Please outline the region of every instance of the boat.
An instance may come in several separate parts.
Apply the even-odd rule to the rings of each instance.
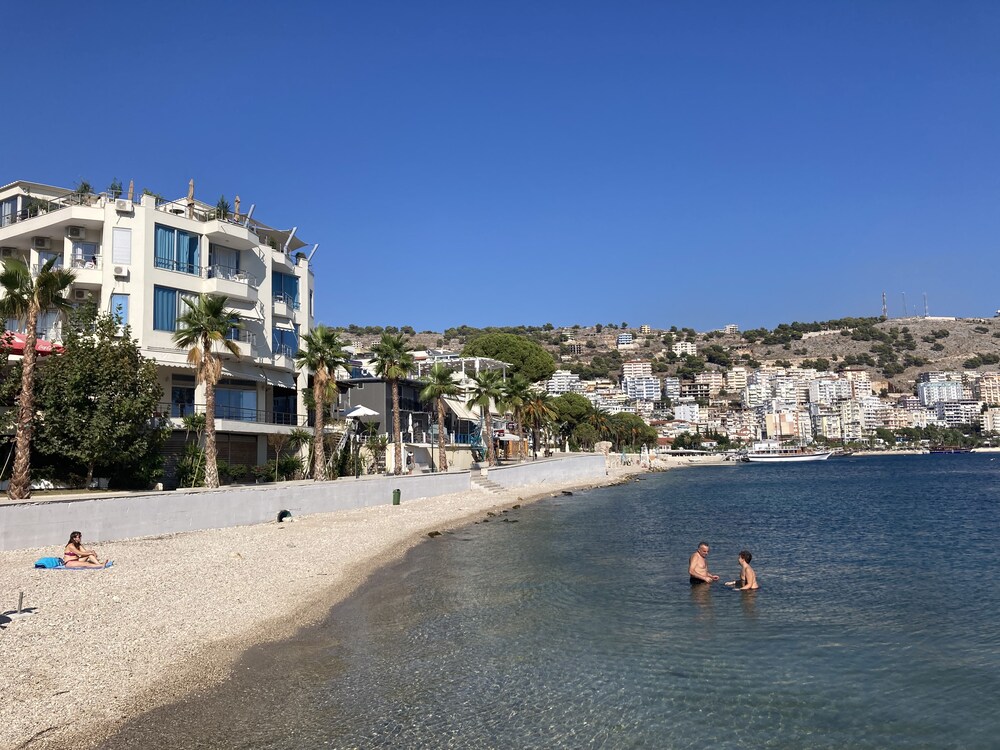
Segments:
[[[756,442],[745,454],[745,460],[749,462],[765,463],[817,461],[829,459],[833,451],[815,451],[803,446],[782,444],[777,440],[769,439]]]
[[[929,448],[929,454],[956,454],[971,453],[973,449],[954,446],[934,446]]]
[[[839,450],[834,450],[832,453],[831,458],[837,459],[838,458],[848,458],[854,456],[854,451],[850,450],[845,450],[841,449]]]

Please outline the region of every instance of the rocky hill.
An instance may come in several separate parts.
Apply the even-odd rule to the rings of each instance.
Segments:
[[[691,375],[703,369],[721,369],[742,364],[753,368],[765,364],[810,366],[831,371],[857,365],[869,371],[874,379],[891,381],[894,390],[909,391],[921,370],[996,370],[1000,361],[1000,319],[912,318],[848,318],[835,321],[783,324],[772,330],[756,329],[728,335],[719,331],[698,332],[690,328],[652,329],[644,333],[637,327],[623,325],[556,327],[549,325],[477,329],[463,326],[440,333],[428,331],[411,333],[405,329],[414,348],[446,348],[460,351],[469,340],[487,331],[514,333],[537,342],[550,352],[560,367],[577,371],[584,377],[603,376],[618,378],[622,361],[637,359],[652,361],[657,374]],[[353,327],[343,329],[345,339],[364,348],[376,341],[382,329]],[[671,347],[678,341],[689,341],[698,348],[696,356],[676,356]],[[628,347],[616,344],[620,333],[631,333],[635,342]]]

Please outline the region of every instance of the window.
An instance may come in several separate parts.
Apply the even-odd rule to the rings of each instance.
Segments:
[[[117,265],[131,265],[131,228],[113,228],[112,245],[112,262]]]
[[[297,395],[295,390],[275,387],[273,393],[273,423],[290,425],[297,423]]]
[[[195,380],[193,376],[175,374],[172,378],[171,401],[171,417],[182,417],[194,414]]]
[[[273,276],[272,287],[272,293],[275,302],[284,302],[295,309],[299,309],[299,279],[295,276],[276,272]]]
[[[195,303],[198,297],[196,293],[158,286],[153,287],[153,330],[168,331],[176,331],[179,327],[177,318],[189,309],[183,300],[187,299]]]
[[[189,274],[200,275],[200,255],[199,251],[200,235],[193,234],[177,229],[156,224],[155,229],[155,267]]]
[[[92,242],[74,242],[72,246],[72,267],[76,269],[90,269],[97,268],[100,252],[100,244]]]
[[[257,393],[256,388],[226,386],[220,385],[215,391],[215,417],[220,418],[253,422],[257,420]]]
[[[63,258],[62,253],[39,251],[38,254],[38,268],[40,269],[48,262],[54,258],[55,262],[52,268],[55,269],[63,268]]]
[[[272,346],[275,356],[280,355],[292,358],[296,357],[298,353],[298,338],[297,331],[289,329],[275,328],[272,335]]]
[[[129,295],[125,294],[111,294],[111,305],[110,309],[112,314],[115,315],[120,326],[125,326],[129,324]]]
[[[16,211],[16,206],[17,200],[15,196],[14,198],[9,198],[0,202],[0,227],[7,226],[13,223]]]
[[[208,278],[215,278],[232,279],[237,277],[240,271],[240,251],[211,243],[209,247],[209,261]]]

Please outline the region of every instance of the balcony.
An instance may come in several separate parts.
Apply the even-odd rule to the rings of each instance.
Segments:
[[[226,337],[226,339],[236,344],[241,357],[252,357],[254,349],[256,345],[256,334],[242,329],[234,329]]]
[[[300,304],[297,300],[286,294],[278,293],[273,297],[273,312],[275,316],[292,319],[295,311],[299,310]]]
[[[297,351],[291,347],[279,345],[275,349],[273,355],[275,366],[283,369],[295,371],[295,359],[297,355]]]
[[[102,272],[103,264],[101,256],[97,255],[89,258],[77,257],[72,260],[71,267],[75,275],[75,284],[91,287],[102,285]]]
[[[217,405],[215,411],[217,429],[229,432],[260,433],[285,433],[296,427],[308,427],[308,418],[305,414],[301,416],[291,413],[240,408]],[[206,405],[202,403],[195,404],[187,403],[162,403],[158,408],[156,419],[169,418],[171,426],[175,429],[185,429],[183,417],[206,413]]]
[[[237,270],[231,267],[215,265],[207,267],[203,271],[205,292],[253,302],[258,299],[259,279],[245,271]]]

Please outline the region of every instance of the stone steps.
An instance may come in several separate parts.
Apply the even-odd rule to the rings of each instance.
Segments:
[[[499,495],[506,493],[506,489],[487,478],[475,477],[471,479],[472,488],[492,494]]]

